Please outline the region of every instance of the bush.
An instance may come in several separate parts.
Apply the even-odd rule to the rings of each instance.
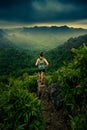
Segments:
[[[70,116],[71,121],[70,119],[70,121],[71,129],[74,130],[86,130],[86,126],[87,118],[86,120],[87,116],[86,118],[87,115],[81,114],[79,114],[73,117]]]
[[[28,90],[24,90],[24,89],[17,85],[18,86],[14,86],[9,89],[11,90],[5,91],[3,92],[1,96],[0,94],[0,117],[1,119],[0,128],[4,130],[11,130],[9,129],[16,130],[42,130],[40,129],[44,130],[44,128],[43,124],[44,120],[42,114],[42,110],[43,112],[42,108],[41,101],[37,99],[38,98],[34,95],[36,94],[29,93]]]
[[[55,74],[54,80],[56,80],[61,89],[61,93],[63,101],[63,109],[68,116],[69,117],[70,129],[73,130],[84,130],[86,129],[87,115],[87,83],[87,48],[84,44],[84,46],[82,46],[77,49],[73,48],[72,51],[75,55],[73,61],[67,65],[64,66],[59,69]]]
[[[9,87],[14,86],[21,86],[21,88],[28,90],[30,92],[36,92],[37,90],[37,77],[38,76],[34,75],[31,76],[26,73],[23,74],[23,75],[15,79],[11,77],[10,79],[9,77]]]

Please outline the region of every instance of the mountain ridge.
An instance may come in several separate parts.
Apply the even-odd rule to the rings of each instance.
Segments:
[[[37,50],[38,51],[42,50],[47,51],[56,47],[62,44],[70,38],[73,37],[77,37],[81,35],[87,34],[87,29],[77,28],[72,28],[71,26],[71,28],[67,26],[62,26],[56,27],[58,26],[45,27],[47,26],[39,27],[36,26],[32,27],[26,27],[18,28],[4,29],[3,32],[4,30],[7,34],[7,38],[11,41],[14,42],[16,46],[21,47],[19,48],[27,49],[35,51]]]
[[[54,30],[59,31],[65,31],[63,30],[67,31],[66,30],[70,31],[68,30],[73,31],[87,31],[87,29],[82,28],[78,28],[70,27],[66,25],[62,25],[64,26],[38,26],[28,27],[24,26],[26,27],[16,28],[6,29],[4,29],[8,31],[8,30],[12,31],[10,30],[21,31],[26,31],[24,32],[33,31],[56,31]]]
[[[58,69],[60,67],[65,64],[63,63],[65,62],[69,62],[73,59],[73,55],[71,51],[72,48],[77,48],[83,45],[83,44],[87,45],[87,34],[85,35],[74,38],[71,38],[69,39],[63,44],[47,52],[46,55],[47,59],[49,59],[49,63],[52,64],[48,67],[52,70],[54,68]]]

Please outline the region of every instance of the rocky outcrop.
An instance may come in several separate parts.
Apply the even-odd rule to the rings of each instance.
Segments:
[[[52,83],[48,88],[48,96],[49,100],[51,100],[55,108],[59,110],[60,109],[62,108],[63,104],[63,100],[61,96],[61,92],[59,91],[61,91],[57,83]]]

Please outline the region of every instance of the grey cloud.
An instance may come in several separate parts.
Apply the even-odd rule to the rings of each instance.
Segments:
[[[33,1],[31,0],[0,0],[0,7],[3,8],[7,8],[11,6],[14,6],[22,4]]]
[[[0,0],[0,19],[3,20],[13,21],[20,22],[51,22],[65,20],[72,20],[83,19],[87,19],[87,15],[86,11],[87,7],[87,3],[86,0],[54,0]]]

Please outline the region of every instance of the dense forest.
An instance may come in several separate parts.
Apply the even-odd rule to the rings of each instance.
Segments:
[[[0,35],[0,121],[0,128],[3,130],[11,130],[9,129],[18,130],[45,130],[44,124],[46,119],[45,120],[42,114],[43,112],[43,108],[41,100],[36,96],[37,86],[37,68],[35,68],[35,62],[39,54],[38,52],[33,51],[33,52],[25,50],[19,48],[15,45],[8,39],[2,35]],[[87,124],[86,126],[87,120],[87,35],[83,35],[76,38],[70,38],[68,41],[54,49],[46,52],[44,54],[47,58],[49,62],[49,66],[46,71],[46,75],[45,77],[46,83],[48,86],[53,83],[57,83],[57,84],[59,88],[55,91],[59,91],[61,98],[61,100],[56,100],[55,104],[53,105],[55,106],[57,110],[62,109],[64,117],[67,127],[68,130],[86,130],[87,128]]]
[[[39,55],[39,51],[37,50],[38,51],[25,50],[20,48],[15,45],[5,37],[1,36],[0,37],[0,75],[6,74],[9,75],[15,76],[19,76],[26,72],[30,74],[33,74],[38,71],[37,70],[35,66],[36,59],[37,59]],[[43,52],[45,53],[44,55],[48,60],[50,64],[48,69],[49,71],[53,71],[56,70],[64,64],[64,62],[70,62],[72,60],[73,56],[73,54],[71,52],[71,48],[77,48],[83,44],[84,42],[87,46],[87,35],[82,35],[84,36],[80,36],[76,38],[70,38],[68,41],[54,49],[47,51]]]
[[[52,49],[54,50],[51,50],[46,53],[46,57],[48,58],[51,65],[48,67],[52,70],[57,69],[63,65],[65,61],[66,62],[68,63],[72,60],[73,56],[73,53],[71,51],[72,48],[77,48],[83,44],[85,43],[87,46],[87,35],[82,35],[84,36],[80,36],[76,38],[71,38],[66,41],[63,45],[57,46],[59,47]]]

